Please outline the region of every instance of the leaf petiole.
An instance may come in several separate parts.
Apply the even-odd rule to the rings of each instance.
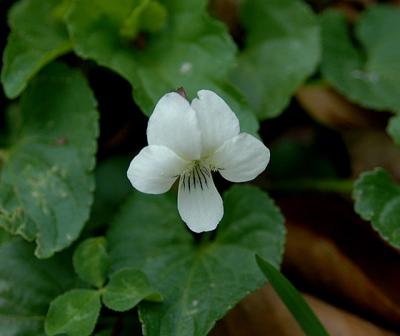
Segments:
[[[303,192],[313,191],[322,192],[334,192],[348,194],[352,192],[353,188],[353,180],[349,179],[296,179],[292,180],[280,181],[272,182],[268,182],[264,187],[269,191],[273,191],[294,192],[292,191]]]

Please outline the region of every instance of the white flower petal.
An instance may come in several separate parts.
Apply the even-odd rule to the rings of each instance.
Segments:
[[[240,130],[239,122],[236,116],[224,100],[215,93],[208,90],[202,90],[197,93],[199,98],[194,99],[191,104],[192,108],[196,111],[197,117],[202,135],[202,156],[205,156],[213,152],[226,141],[239,134]]]
[[[168,148],[163,146],[152,145],[144,148],[139,153],[131,162],[127,172],[128,178],[133,186],[138,190],[145,193],[156,194],[164,193],[169,190],[174,182],[188,164],[189,163],[178,156],[178,155]]]
[[[267,147],[263,143],[253,136],[242,132],[241,134],[225,142],[214,154],[210,161],[219,171],[222,176],[226,179],[233,182],[245,182],[253,179],[265,170],[270,158],[270,153]]]
[[[223,204],[222,199],[214,184],[211,173],[208,169],[196,167],[191,175],[187,174],[180,178],[178,196],[178,209],[181,217],[191,230],[198,233],[201,232],[214,230],[217,226],[223,216]]]
[[[189,102],[177,93],[173,92],[165,95],[158,102],[148,122],[147,134],[148,144],[166,146],[183,158],[187,160],[196,160],[200,158],[201,150],[201,136],[195,111],[190,106]]]

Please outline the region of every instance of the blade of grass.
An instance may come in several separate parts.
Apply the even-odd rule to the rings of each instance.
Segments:
[[[295,288],[277,269],[264,259],[257,255],[256,256],[256,260],[258,265],[269,281],[274,289],[282,300],[307,336],[329,336],[329,335],[319,320],[313,312],[299,292]]]

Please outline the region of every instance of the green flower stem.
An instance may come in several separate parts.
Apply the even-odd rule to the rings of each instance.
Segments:
[[[347,194],[352,192],[353,188],[353,180],[349,179],[295,179],[293,180],[279,181],[267,183],[265,188],[271,191],[296,191],[305,192],[309,191],[328,192],[334,192],[343,193]]]

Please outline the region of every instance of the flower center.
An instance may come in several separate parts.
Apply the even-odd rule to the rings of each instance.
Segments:
[[[190,166],[185,169],[181,175],[181,178],[183,189],[190,191],[200,187],[202,191],[203,190],[209,187],[211,176],[211,169],[199,161],[194,161]]]

